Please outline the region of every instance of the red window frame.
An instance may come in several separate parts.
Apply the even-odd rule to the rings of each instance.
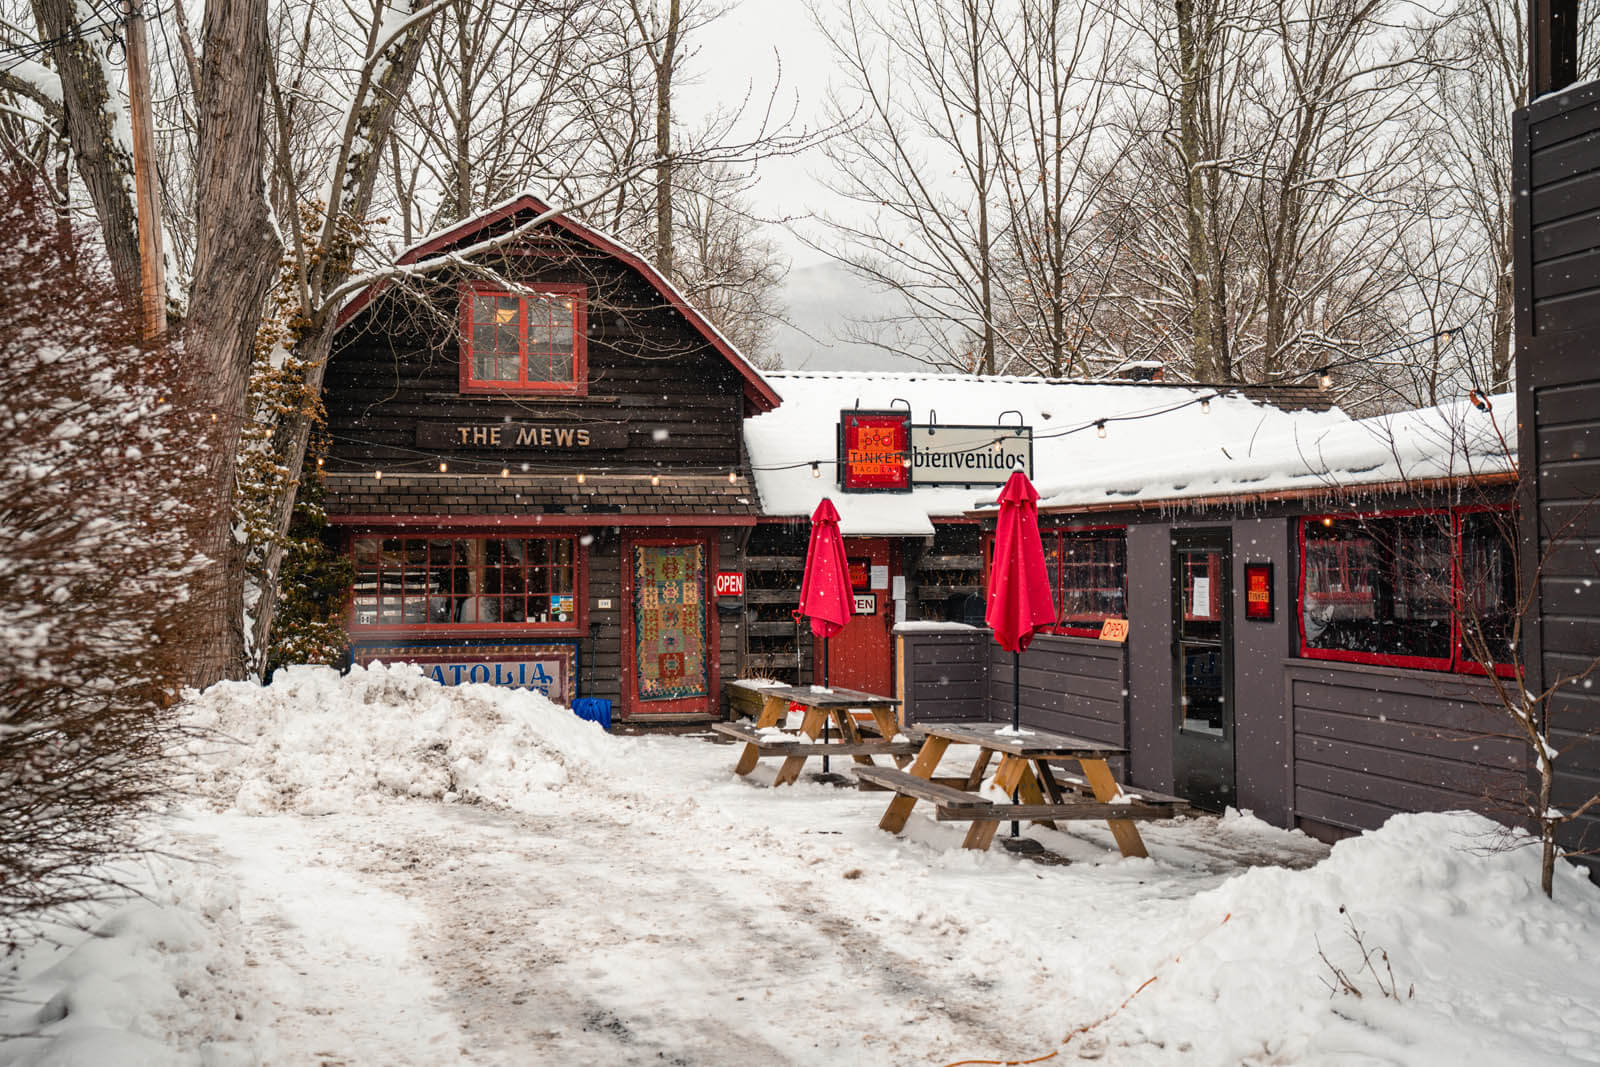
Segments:
[[[578,534],[551,534],[527,532],[507,532],[491,534],[416,533],[392,530],[359,532],[351,539],[350,552],[357,569],[357,588],[352,590],[348,627],[353,634],[402,634],[415,637],[473,634],[523,635],[538,634],[581,636],[587,632],[587,556]],[[521,593],[473,591],[466,588],[439,588],[435,571],[440,567],[454,571],[463,569],[458,562],[424,563],[414,570],[405,560],[409,542],[422,542],[425,562],[429,560],[432,545],[451,545],[456,542],[480,542],[486,555],[488,541],[523,541],[565,542],[570,546],[574,611],[568,621],[530,621],[523,619],[462,622],[435,618],[440,601],[452,617],[460,613],[464,599],[495,603],[497,615],[509,614],[507,606],[521,600],[525,611],[530,598],[567,595],[525,587]],[[374,574],[377,615],[381,620],[385,606],[384,579],[395,571],[382,565],[383,541],[402,541],[400,552],[398,608],[402,622],[360,622],[360,584],[364,579],[357,546],[360,541],[378,542],[379,565]],[[525,558],[520,571],[525,584],[533,568]],[[422,580],[411,587],[406,580],[415,572]],[[503,581],[507,569],[502,563],[496,572]],[[479,565],[485,575],[491,570],[487,563]],[[406,622],[409,614],[421,616]]]
[[[574,283],[538,283],[518,291],[490,283],[470,282],[461,285],[458,316],[459,354],[459,391],[465,394],[524,393],[587,396],[587,329],[586,286]],[[518,358],[519,376],[517,381],[478,379],[473,376],[474,358],[473,306],[479,298],[511,298],[520,301]],[[531,378],[529,362],[530,348],[528,301],[542,295],[572,300],[573,373],[571,380],[557,381]]]
[[[1040,631],[1059,635],[1098,638],[1105,620],[1111,618],[1126,618],[1127,596],[1127,566],[1126,527],[1119,525],[1048,526],[1040,531],[1050,578],[1052,596],[1058,616],[1056,624]],[[1072,539],[1121,541],[1121,587],[1103,586],[1079,586],[1075,588],[1104,592],[1120,592],[1124,610],[1122,615],[1107,614],[1094,618],[1076,618],[1069,620],[1061,616],[1066,606],[1062,594],[1068,564],[1062,543]],[[992,563],[994,537],[991,533],[986,536],[985,565],[985,584],[987,588],[989,567]],[[1053,544],[1056,552],[1053,567],[1050,552]],[[1110,566],[1092,562],[1083,566]]]
[[[1484,675],[1485,667],[1464,653],[1460,605],[1465,592],[1462,573],[1463,559],[1462,521],[1465,516],[1476,513],[1513,512],[1512,506],[1474,506],[1458,508],[1407,509],[1349,514],[1314,515],[1302,517],[1297,530],[1298,562],[1298,586],[1295,606],[1299,656],[1307,659],[1347,662],[1442,672]],[[1449,586],[1447,597],[1450,628],[1449,640],[1450,656],[1438,657],[1317,648],[1309,646],[1305,623],[1305,608],[1307,592],[1307,532],[1315,526],[1341,522],[1400,519],[1419,516],[1436,518],[1448,517]],[[1493,670],[1501,677],[1515,677],[1516,667],[1510,663],[1496,663]],[[1371,585],[1352,591],[1351,597],[1360,597]]]

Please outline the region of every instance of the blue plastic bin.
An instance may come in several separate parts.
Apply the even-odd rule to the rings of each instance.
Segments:
[[[571,703],[572,711],[581,719],[598,723],[604,729],[609,730],[611,723],[611,700],[601,698],[578,698]]]

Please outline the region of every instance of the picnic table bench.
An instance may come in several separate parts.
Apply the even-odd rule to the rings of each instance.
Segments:
[[[897,717],[898,699],[839,687],[769,686],[759,690],[764,703],[757,722],[717,723],[711,728],[719,734],[746,743],[734,771],[741,776],[748,775],[763,757],[781,756],[785,759],[773,783],[775,787],[796,781],[807,759],[813,756],[850,756],[858,765],[875,766],[873,756],[887,755],[903,766],[919,748],[920,737],[902,736]],[[804,708],[804,718],[797,734],[776,731],[786,719],[792,703]],[[838,726],[836,738],[820,739],[828,722]],[[863,723],[851,712],[864,710],[870,718]]]
[[[998,723],[922,723],[924,742],[908,771],[876,767],[854,767],[856,778],[896,792],[879,824],[881,829],[900,833],[919,799],[933,805],[937,821],[972,821],[962,847],[987,850],[1002,819],[1027,820],[1053,828],[1056,820],[1105,820],[1124,856],[1148,855],[1134,820],[1169,818],[1188,810],[1185,799],[1141,789],[1124,792],[1112,775],[1106,760],[1126,753],[1121,747],[1041,730],[1014,732]],[[961,788],[949,778],[935,779],[934,772],[951,744],[978,745],[981,755]],[[975,793],[992,755],[1002,756],[992,780],[1004,793],[1020,797],[1018,804],[992,800]],[[1083,772],[1083,780],[1059,778],[1052,769],[1052,762],[1076,760]]]

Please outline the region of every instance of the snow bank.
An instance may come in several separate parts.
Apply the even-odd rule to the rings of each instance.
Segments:
[[[217,805],[251,814],[285,811],[313,814],[370,809],[385,794],[451,801],[485,801],[524,811],[543,793],[566,786],[574,772],[622,772],[628,766],[628,739],[614,738],[538,693],[484,685],[440,686],[411,664],[373,664],[344,675],[324,667],[300,667],[281,672],[267,688],[247,683],[222,683],[190,698],[189,723],[210,731],[210,740],[191,746],[197,790]]]
[[[9,959],[1,976],[9,996],[0,1003],[0,1032],[8,1035],[0,1053],[4,1067],[185,1067],[192,1064],[215,1067],[258,1062],[250,1043],[251,1009],[245,997],[216,978],[240,970],[242,953],[233,934],[238,926],[238,896],[229,877],[203,865],[159,858],[129,881],[142,896],[114,909],[88,932],[59,929]]]
[[[1553,902],[1538,890],[1538,852],[1532,847],[1498,850],[1506,841],[1497,825],[1474,814],[1396,815],[1379,830],[1340,842],[1323,863],[1303,871],[1258,867],[1194,897],[1176,920],[1107,996],[1106,1010],[1115,1012],[1103,1034],[1115,1044],[1154,1045],[1201,1063],[1558,1063],[1580,1048],[1589,1060],[1600,1058],[1600,1018],[1561,1007],[1600,1000],[1600,981],[1589,960],[1600,924],[1600,891],[1572,866],[1560,863]],[[1157,977],[1124,1011],[1114,1011],[1138,975]],[[1344,990],[1336,967],[1361,994]]]

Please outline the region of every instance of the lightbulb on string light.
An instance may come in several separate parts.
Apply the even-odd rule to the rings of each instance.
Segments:
[[[811,476],[815,479],[820,478],[820,464],[817,460],[810,463],[811,471]]]
[[[651,479],[651,486],[659,486],[661,480],[659,474],[652,474]]]
[[[447,462],[441,461],[439,464],[439,471],[442,473],[446,473],[448,470],[448,466]]]
[[[576,475],[576,484],[583,485],[586,481],[586,477],[585,473],[580,471]]]
[[[1095,424],[1098,438],[1105,439],[1107,436],[1106,420],[1097,420]]]
[[[1210,398],[1203,398],[1200,402],[1200,410],[1202,414],[1209,414],[1210,410]]]
[[[737,484],[738,478],[737,471],[730,470],[728,474],[728,482],[731,484]]]

